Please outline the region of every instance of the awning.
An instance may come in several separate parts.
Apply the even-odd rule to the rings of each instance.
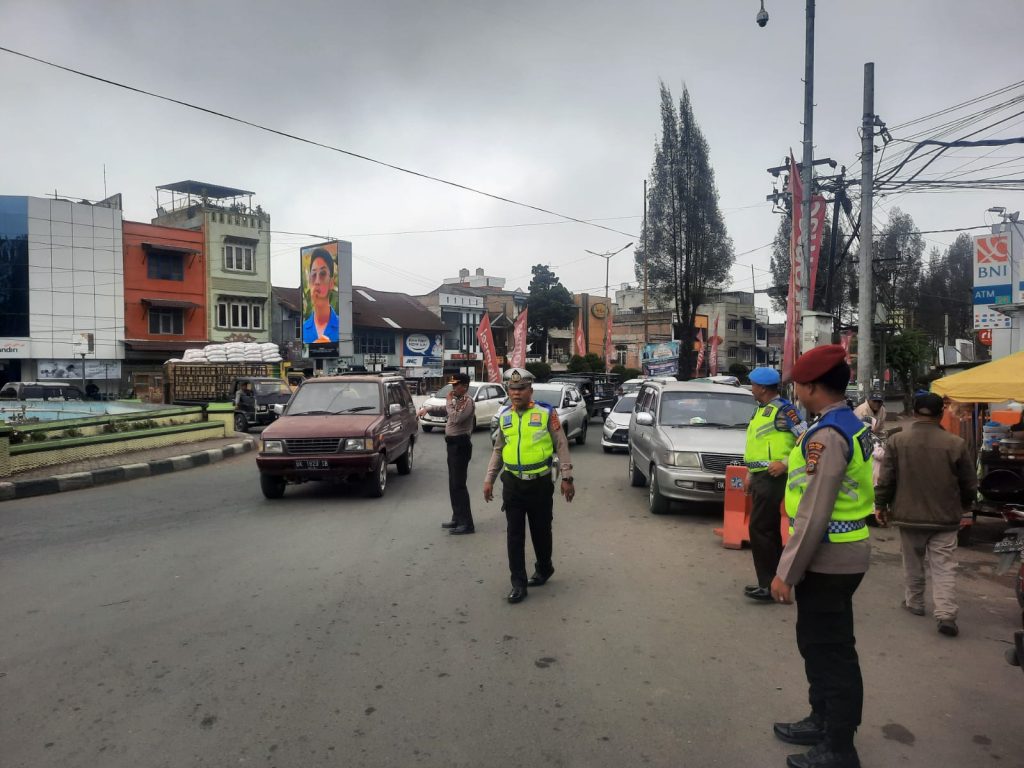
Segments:
[[[142,298],[141,302],[152,307],[163,308],[195,309],[202,306],[191,301],[154,298]]]
[[[207,340],[193,341],[167,341],[145,340],[130,340],[125,340],[125,345],[127,350],[138,351],[165,351],[169,352],[180,351],[187,349],[197,349],[202,348],[208,344]]]
[[[197,254],[201,252],[200,249],[167,245],[159,243],[146,242],[142,242],[141,247],[147,251],[161,251],[185,254]]]
[[[933,381],[930,389],[938,394],[960,402],[998,402],[1013,400],[1024,402],[1024,352],[1019,352],[991,362]]]

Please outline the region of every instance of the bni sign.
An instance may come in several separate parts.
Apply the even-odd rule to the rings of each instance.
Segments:
[[[974,238],[974,279],[973,288],[974,330],[986,329],[1009,328],[1011,322],[1010,317],[994,310],[992,307],[1011,303],[1012,297],[1013,279],[1010,258],[1010,243],[1007,234],[978,236]]]

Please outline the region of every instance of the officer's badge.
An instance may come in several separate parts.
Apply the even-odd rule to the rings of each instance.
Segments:
[[[509,384],[516,385],[520,384],[522,381],[522,375],[517,369],[513,369],[509,376]]]
[[[511,413],[506,413],[502,418],[502,424],[503,428],[510,428],[512,424],[512,417]]]
[[[530,416],[529,426],[533,427],[537,427],[541,426],[542,422],[542,414],[538,413],[532,413]]]
[[[762,413],[763,417],[771,417],[773,410],[773,406],[767,405],[764,409]]]

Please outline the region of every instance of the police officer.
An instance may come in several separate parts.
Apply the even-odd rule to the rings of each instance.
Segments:
[[[467,373],[462,372],[452,375],[448,382],[451,388],[446,396],[446,413],[445,436],[449,477],[449,490],[452,513],[451,522],[442,523],[442,528],[448,530],[451,535],[473,534],[475,530],[469,494],[466,484],[468,469],[472,456],[471,435],[476,423],[474,399],[467,394],[471,380]],[[429,409],[422,407],[417,413],[421,419]]]
[[[790,454],[785,504],[790,521],[790,536],[771,587],[773,599],[790,604],[795,593],[797,608],[796,638],[808,681],[811,715],[799,721],[774,724],[775,735],[786,743],[813,745],[809,752],[788,756],[789,768],[860,768],[853,740],[862,714],[863,684],[855,642],[852,598],[868,567],[870,548],[866,518],[872,513],[874,497],[871,474],[871,443],[867,426],[854,416],[843,394],[851,376],[844,349],[837,344],[812,349],[797,360],[791,373],[800,402],[817,416]]]
[[[499,413],[499,430],[483,486],[484,500],[489,503],[493,497],[493,483],[501,469],[503,507],[507,521],[507,548],[512,587],[507,597],[509,603],[520,603],[527,595],[527,586],[537,587],[545,584],[554,572],[552,561],[552,514],[554,485],[552,473],[553,455],[557,454],[561,473],[560,492],[568,503],[574,498],[573,470],[567,442],[556,411],[552,407],[532,400],[533,375],[525,369],[512,368],[503,375],[511,405]],[[527,519],[536,559],[534,574],[527,580],[525,560],[525,537]]]
[[[748,426],[744,456],[744,462],[749,472],[748,491],[754,497],[749,525],[749,536],[757,584],[745,586],[744,594],[752,600],[772,602],[770,586],[777,569],[783,547],[782,543],[780,511],[785,494],[788,459],[797,439],[807,428],[793,405],[779,395],[780,375],[773,368],[759,367],[750,372],[751,389],[758,406]]]

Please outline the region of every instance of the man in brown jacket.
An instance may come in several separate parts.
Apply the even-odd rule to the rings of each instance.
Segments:
[[[875,492],[877,517],[881,525],[892,523],[900,529],[905,585],[904,608],[915,615],[924,615],[925,565],[930,573],[935,613],[939,633],[949,636],[958,635],[955,581],[957,535],[963,510],[969,509],[976,496],[977,480],[973,463],[964,440],[942,429],[940,425],[943,408],[942,398],[932,393],[924,393],[914,398],[914,420],[909,427],[889,438]]]

